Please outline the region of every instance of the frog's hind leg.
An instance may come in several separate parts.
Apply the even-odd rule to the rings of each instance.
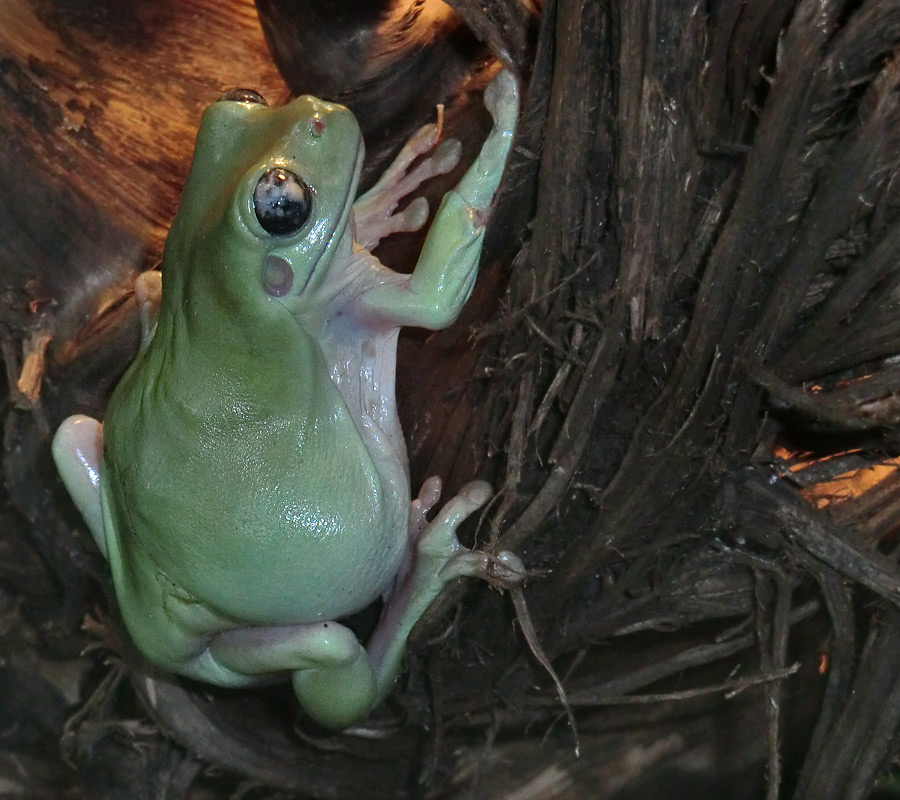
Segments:
[[[474,481],[468,484],[442,508],[433,521],[427,522],[424,516],[440,497],[440,479],[433,477],[426,481],[411,508],[410,531],[414,553],[412,560],[404,568],[393,591],[388,598],[377,627],[367,646],[377,679],[379,700],[389,692],[400,665],[408,636],[413,627],[448,582],[462,576],[490,578],[498,584],[516,585],[524,579],[525,571],[521,561],[513,554],[505,551],[492,558],[485,553],[469,550],[459,543],[456,532],[461,523],[488,500],[491,494],[490,485],[483,481]]]
[[[109,557],[123,619],[136,648],[153,664],[184,676],[223,687],[239,688],[263,684],[290,675],[299,703],[314,719],[330,728],[342,728],[364,719],[373,707],[377,696],[374,674],[367,654],[351,630],[338,623],[330,621],[280,626],[253,626],[222,616],[170,581],[168,577],[148,563],[125,567],[117,538],[111,536]]]
[[[65,486],[82,516],[105,558],[107,551],[103,527],[100,496],[100,468],[102,456],[103,438],[102,426],[96,419],[83,415],[73,415],[62,422],[53,439],[52,452],[55,463]]]
[[[292,686],[303,709],[321,724],[334,729],[344,728],[364,719],[374,707],[377,697],[375,675],[367,653],[351,630],[334,621],[290,626],[245,628],[223,632],[209,642],[209,656],[221,667],[235,673],[261,677],[288,671],[292,673]]]

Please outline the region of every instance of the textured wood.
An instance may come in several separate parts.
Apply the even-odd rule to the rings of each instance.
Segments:
[[[257,0],[260,20],[274,58],[290,88],[297,94],[312,93],[346,104],[354,110],[369,144],[392,128],[405,127],[413,120],[431,114],[435,105],[444,101],[465,82],[473,56],[479,52],[478,44],[459,17],[444,2],[422,2],[407,0],[349,0],[337,4],[327,0]]]
[[[401,398],[416,478],[439,471],[453,487],[476,476],[494,479],[500,494],[471,536],[488,549],[512,542],[534,572],[515,607],[485,586],[458,586],[416,631],[403,680],[363,735],[322,736],[296,717],[289,691],[227,692],[135,678],[144,705],[106,662],[123,654],[132,674],[144,674],[111,618],[89,623],[91,640],[78,629],[85,612],[108,607],[96,588],[106,569],[55,486],[46,456],[46,432],[64,410],[97,409],[135,342],[123,280],[157,256],[167,209],[188,156],[190,125],[220,75],[253,70],[262,44],[248,5],[32,2],[1,32],[0,83],[10,114],[0,117],[3,230],[0,341],[11,386],[19,382],[22,342],[33,342],[30,376],[36,375],[43,326],[53,334],[42,395],[20,391],[6,411],[4,476],[11,503],[2,510],[0,588],[4,746],[17,757],[41,751],[47,777],[27,785],[34,797],[63,794],[57,742],[69,692],[82,704],[64,739],[85,797],[231,796],[241,779],[229,774],[213,787],[197,763],[231,763],[247,775],[316,797],[423,796],[720,797],[864,798],[891,757],[900,735],[900,602],[898,380],[900,278],[897,270],[900,5],[879,0],[547,1],[529,75],[523,75],[524,116],[482,275],[461,326],[436,336],[410,335],[402,346]],[[354,33],[384,54],[380,16],[394,2],[271,3],[292,19],[276,49],[279,61],[336,81],[337,92],[371,101],[378,161],[401,129],[432,113],[415,103],[410,117],[394,107],[405,96],[453,98],[447,113],[473,153],[485,130],[479,95],[486,71],[417,34],[370,64],[353,62]],[[502,51],[518,34],[503,21],[507,3],[456,3],[471,26]],[[583,752],[577,761],[555,688],[539,664],[546,655],[571,696]],[[388,63],[429,65],[403,75],[402,90],[392,94]],[[873,467],[884,480],[840,484],[843,473]],[[157,726],[125,735],[148,708]],[[138,148],[156,124],[171,139]],[[527,628],[542,657],[533,659],[520,632]],[[181,60],[185,41],[206,73]],[[0,758],[0,779],[24,780]],[[120,176],[145,182],[131,196]],[[78,654],[89,640],[104,656]]]
[[[73,188],[125,233],[140,240],[158,253],[183,182],[201,111],[225,89],[235,85],[253,87],[279,101],[286,93],[273,69],[259,31],[252,2],[220,3],[200,0],[174,1],[151,3],[53,3],[31,2],[4,3],[0,41],[2,86],[6,103],[0,129],[7,169],[14,158],[38,161],[41,181]],[[17,181],[3,175],[4,195],[8,202],[16,197]]]

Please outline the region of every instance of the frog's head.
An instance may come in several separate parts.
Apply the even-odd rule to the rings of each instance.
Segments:
[[[175,314],[188,314],[196,324],[223,314],[235,317],[283,317],[285,306],[294,312],[321,283],[344,239],[365,152],[358,123],[348,109],[305,95],[280,108],[269,108],[261,96],[251,90],[232,90],[205,111],[198,135],[193,161],[182,199],[166,245],[164,303]]]

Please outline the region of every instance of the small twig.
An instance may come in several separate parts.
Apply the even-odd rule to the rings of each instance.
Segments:
[[[740,520],[747,528],[757,530],[766,528],[781,535],[789,542],[845,576],[859,583],[894,604],[900,606],[900,568],[873,548],[862,548],[824,514],[810,507],[783,481],[768,483],[759,475],[742,481],[738,490],[746,519]]]
[[[512,329],[535,308],[563,290],[567,285],[591,266],[591,258],[586,263],[577,268],[573,273],[560,279],[553,287],[541,295],[531,300],[514,311],[501,317],[494,322],[482,326],[474,334],[473,338],[475,342],[496,335],[507,332]]]
[[[896,368],[885,368],[869,376],[852,381],[828,390],[808,390],[801,386],[793,386],[765,367],[755,366],[747,369],[751,379],[768,392],[774,405],[788,408],[808,417],[817,422],[842,430],[866,430],[878,427],[891,427],[900,422],[900,371]]]
[[[857,470],[871,468],[878,465],[881,461],[869,459],[857,452],[831,458],[826,458],[815,461],[799,470],[786,472],[786,476],[805,489],[820,483],[830,482],[841,475]]]
[[[529,436],[537,433],[541,428],[553,402],[567,381],[575,363],[573,359],[577,357],[584,339],[584,325],[580,322],[576,322],[572,335],[571,348],[572,358],[567,358],[557,371],[542,399],[538,409],[535,413],[528,431]]]
[[[527,435],[528,423],[531,416],[534,397],[533,374],[529,372],[523,376],[518,388],[518,394],[512,420],[506,464],[506,474],[501,493],[501,498],[498,509],[492,516],[491,529],[491,543],[495,542],[499,535],[499,526],[516,501],[518,487],[521,481],[522,467],[525,461],[524,451]]]
[[[789,616],[792,591],[790,584],[781,574],[776,579],[776,600],[771,628],[771,642],[761,642],[761,648],[769,665],[769,669],[775,672],[783,670],[787,652],[788,635],[790,630]],[[779,681],[767,684],[765,696],[768,727],[768,763],[767,800],[778,800],[781,778],[780,739],[781,734],[780,717],[782,694],[782,685]]]
[[[566,360],[571,362],[584,369],[584,362],[579,359],[574,353],[568,350],[562,345],[554,339],[540,327],[530,314],[525,316],[529,328],[552,350]]]
[[[550,460],[553,467],[544,484],[521,514],[500,538],[499,548],[514,551],[537,527],[562,496],[581,462],[581,458],[589,441],[595,416],[611,388],[617,371],[610,363],[619,346],[619,331],[623,317],[620,312],[610,319],[608,329],[604,331],[593,351],[558,437],[551,451]]]
[[[680,652],[659,662],[648,664],[591,689],[577,690],[569,696],[585,699],[589,697],[606,698],[627,696],[627,693],[680,673],[692,667],[701,666],[726,659],[757,644],[756,632],[752,631],[727,641],[700,645]],[[794,625],[810,617],[820,609],[819,601],[812,600],[796,608],[790,615],[790,624]]]
[[[45,366],[45,355],[47,347],[52,339],[52,335],[46,331],[36,330],[30,333],[23,343],[23,365],[16,384],[16,388],[27,404],[28,409],[34,408],[39,401]]]
[[[730,699],[752,687],[781,681],[798,672],[801,666],[799,662],[786,668],[766,672],[745,678],[730,680],[708,686],[672,692],[634,695],[600,694],[577,692],[568,696],[569,704],[576,707],[618,705],[636,705],[688,700],[714,694],[725,693],[725,699]],[[556,701],[552,698],[542,697],[529,699],[529,705],[544,706]]]
[[[534,628],[521,587],[513,586],[509,590],[525,640],[537,661],[541,664],[550,676],[555,686],[559,702],[563,705],[575,741],[575,756],[580,757],[580,741],[575,719],[565,689],[546,654],[541,646]]]
[[[824,655],[828,678],[819,714],[807,750],[795,793],[796,798],[814,797],[808,791],[811,782],[816,780],[834,733],[834,728],[849,694],[856,660],[856,632],[851,589],[836,571],[816,563],[811,556],[807,556],[810,572],[815,576],[825,600],[832,627],[832,645]]]

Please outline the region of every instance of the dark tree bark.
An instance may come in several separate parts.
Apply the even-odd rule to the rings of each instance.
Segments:
[[[565,0],[428,3],[258,1],[259,20],[249,0],[135,3],[31,0],[0,10],[0,339],[6,370],[3,504],[0,508],[0,784],[27,797],[323,797],[709,797],[841,800],[870,797],[898,749],[900,730],[900,471],[900,369],[898,154],[900,150],[900,4],[886,0],[640,1]],[[448,494],[475,476],[491,479],[498,494],[467,536],[487,551],[516,550],[533,572],[524,589],[506,595],[467,583],[450,588],[416,629],[399,690],[370,721],[370,734],[323,735],[298,715],[289,691],[222,692],[155,674],[133,652],[116,618],[105,567],[55,477],[48,455],[49,433],[69,412],[102,413],[106,398],[137,346],[133,276],[157,262],[187,168],[199,112],[229,85],[253,86],[275,101],[306,91],[346,101],[358,112],[367,135],[369,179],[439,101],[470,159],[488,127],[479,96],[498,60],[517,72],[524,92],[520,129],[491,225],[476,291],[459,324],[434,336],[409,331],[401,341],[399,391],[415,486],[432,473],[445,476]],[[403,236],[380,251],[386,263],[409,265],[417,237]]]

